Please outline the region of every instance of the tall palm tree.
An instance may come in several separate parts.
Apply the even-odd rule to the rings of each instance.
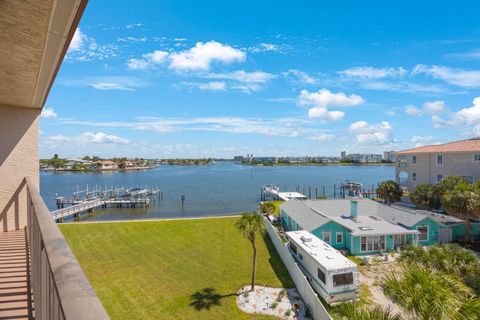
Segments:
[[[256,274],[256,258],[257,254],[256,243],[256,234],[262,232],[265,228],[263,217],[261,215],[251,212],[249,213],[244,213],[237,223],[236,222],[236,226],[242,233],[244,238],[248,238],[251,243],[253,251],[252,277],[251,282],[251,290],[254,290]]]
[[[439,198],[435,191],[435,189],[432,185],[428,184],[420,184],[416,186],[411,195],[411,199],[414,204],[418,207],[422,209],[437,209],[440,207],[440,203]]]
[[[472,184],[466,183],[460,183],[451,190],[445,191],[441,199],[442,208],[452,215],[464,220],[466,228],[465,233],[465,239],[467,242],[471,241],[471,228],[470,219],[476,217],[480,217],[480,195]]]
[[[387,180],[380,183],[376,190],[377,195],[382,198],[384,199],[386,204],[390,204],[392,203],[400,200],[403,193],[403,192],[400,187],[395,181],[391,180]]]

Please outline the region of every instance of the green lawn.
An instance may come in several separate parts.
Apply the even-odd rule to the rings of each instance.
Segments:
[[[59,226],[95,290],[112,319],[266,319],[267,317],[247,315],[237,308],[234,294],[241,287],[249,283],[251,275],[251,262],[252,250],[248,240],[243,239],[240,232],[236,230],[234,225],[238,218],[220,218],[214,219],[115,223],[63,224]],[[257,283],[275,287],[293,287],[294,285],[267,235],[258,239],[258,256]],[[214,288],[213,292],[206,301],[200,299],[202,295],[191,296],[205,288]],[[207,310],[208,302],[217,301],[219,305],[214,304]],[[199,306],[200,310],[190,305],[193,301]]]

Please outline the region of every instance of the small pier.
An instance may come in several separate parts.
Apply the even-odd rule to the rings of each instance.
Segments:
[[[79,217],[81,213],[88,212],[92,212],[98,208],[145,208],[149,207],[152,199],[156,196],[162,197],[159,189],[137,188],[128,189],[123,187],[119,188],[96,188],[89,190],[87,186],[86,190],[74,192],[72,198],[66,198],[61,196],[56,198],[57,210],[51,212],[52,217],[58,222],[63,222],[64,219],[72,216]]]

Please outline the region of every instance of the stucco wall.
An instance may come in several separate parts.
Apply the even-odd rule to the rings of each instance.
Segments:
[[[39,131],[38,127],[39,109],[0,106],[0,231],[8,231],[23,228],[26,224],[26,188],[24,180],[25,177],[32,177],[38,188],[39,178],[39,146],[38,139]]]
[[[423,183],[428,183],[433,185],[437,183],[437,175],[440,174],[445,178],[449,176],[467,176],[471,177],[473,181],[480,179],[480,161],[474,161],[474,157],[475,153],[442,153],[443,164],[439,165],[437,163],[437,154],[416,154],[416,164],[413,163],[412,159],[413,155],[406,155],[406,168],[400,166],[398,161],[396,165],[396,177],[398,182],[399,173],[403,171],[407,173],[408,177],[405,185],[409,190],[413,190],[416,185]],[[412,173],[416,172],[416,180],[412,181]]]

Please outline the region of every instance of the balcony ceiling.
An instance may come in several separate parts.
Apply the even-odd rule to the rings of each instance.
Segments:
[[[42,108],[63,57],[85,6],[87,1],[77,0],[0,0],[0,105]]]

